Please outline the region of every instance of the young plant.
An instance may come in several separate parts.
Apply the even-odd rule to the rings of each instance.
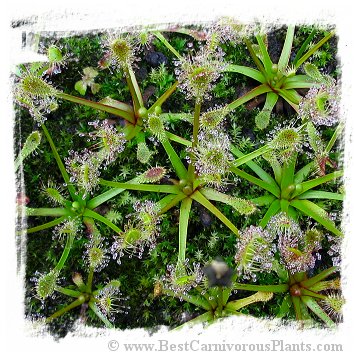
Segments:
[[[80,315],[82,320],[85,321],[88,308],[95,314],[97,318],[103,322],[106,327],[111,328],[115,328],[112,323],[115,319],[118,313],[128,313],[129,307],[124,305],[127,298],[124,298],[120,292],[120,284],[119,280],[112,280],[101,288],[93,290],[89,279],[85,284],[80,273],[73,273],[73,281],[76,286],[62,287],[54,284],[53,290],[64,295],[75,299],[74,301],[60,309],[45,319],[45,323],[49,323],[59,317],[72,310],[80,308]]]
[[[43,207],[39,208],[25,207],[25,216],[39,216],[56,217],[55,219],[40,225],[26,229],[26,233],[32,233],[51,228],[56,226],[61,225],[57,230],[66,232],[68,229],[74,233],[79,229],[80,223],[86,218],[92,218],[104,224],[117,233],[121,233],[121,229],[106,218],[100,214],[92,210],[89,202],[91,202],[90,195],[94,182],[95,176],[103,161],[106,160],[110,152],[105,152],[105,147],[101,154],[95,155],[91,152],[85,151],[80,155],[77,153],[73,153],[75,158],[67,160],[67,166],[72,175],[70,177],[59,155],[56,147],[45,125],[43,123],[41,126],[49,144],[64,181],[64,185],[68,192],[68,197],[59,189],[52,185],[43,189],[45,195],[58,207]],[[118,135],[120,151],[122,147],[122,139],[118,132],[112,135]],[[115,149],[111,145],[110,150]]]
[[[114,321],[116,313],[126,313],[129,308],[125,306],[123,301],[128,300],[120,295],[120,280],[112,280],[104,286],[98,283],[99,289],[93,289],[93,277],[95,272],[99,272],[106,267],[109,261],[109,251],[105,243],[105,239],[98,230],[93,219],[85,217],[84,222],[89,239],[85,246],[85,250],[83,257],[87,264],[88,278],[85,284],[81,274],[77,272],[73,273],[72,278],[75,285],[70,285],[66,287],[62,287],[58,284],[60,273],[69,255],[69,253],[77,234],[76,232],[63,232],[62,235],[66,234],[69,238],[66,243],[62,256],[56,266],[47,274],[42,275],[38,278],[33,279],[36,284],[36,295],[39,299],[44,300],[56,293],[56,292],[75,299],[69,304],[63,307],[45,319],[45,323],[48,323],[55,319],[76,308],[81,307],[80,313],[83,320],[86,320],[85,315],[88,308],[108,327],[113,328],[112,321]]]
[[[242,100],[245,102],[263,94],[266,94],[265,104],[260,113],[256,116],[255,121],[256,126],[260,129],[264,129],[268,126],[271,113],[280,96],[297,111],[302,96],[296,91],[305,88],[309,88],[320,85],[318,76],[318,80],[311,76],[307,69],[310,65],[305,65],[306,74],[296,74],[300,67],[325,43],[334,35],[333,31],[329,32],[326,36],[307,50],[307,47],[315,36],[316,31],[312,31],[300,48],[296,54],[294,59],[290,61],[293,39],[295,31],[295,25],[288,26],[284,43],[279,59],[277,63],[273,63],[268,52],[266,35],[260,33],[256,35],[257,44],[253,44],[248,38],[244,40],[257,69],[249,67],[233,64],[229,65],[226,70],[239,73],[255,80],[261,84],[236,101],[237,104]],[[231,107],[236,104],[231,103]]]
[[[298,321],[313,320],[307,309],[312,312],[329,327],[336,327],[334,320],[341,316],[341,310],[344,300],[340,294],[329,293],[329,290],[340,291],[340,278],[333,280],[324,280],[339,270],[339,263],[338,259],[333,259],[334,267],[323,270],[313,277],[309,277],[308,271],[315,268],[316,261],[321,259],[320,251],[323,238],[322,232],[314,228],[303,232],[298,224],[284,213],[280,213],[272,217],[265,230],[259,227],[250,227],[241,233],[241,238],[237,243],[237,252],[235,258],[238,276],[236,280],[253,278],[254,283],[257,279],[257,273],[263,272],[270,273],[272,269],[278,274],[281,284],[273,285],[256,285],[233,282],[233,288],[242,290],[255,291],[263,291],[273,293],[286,293],[277,316],[281,318],[290,312],[292,306]],[[327,251],[329,255],[333,256],[335,251],[339,252],[339,245]],[[281,259],[276,258],[276,246]]]
[[[266,293],[285,294],[278,313],[275,317],[282,318],[292,311],[295,313],[296,319],[300,322],[301,326],[307,321],[313,323],[317,320],[312,317],[312,313],[320,320],[325,323],[328,328],[335,328],[338,321],[341,320],[342,312],[342,307],[345,302],[343,297],[338,293],[328,292],[331,291],[336,291],[340,290],[340,282],[339,278],[329,280],[325,279],[339,270],[338,266],[323,270],[313,277],[309,277],[306,272],[302,272],[293,274],[288,272],[282,284],[268,285],[258,285],[242,283],[237,282],[233,283],[233,289],[252,291],[261,291]]]
[[[333,181],[338,178],[342,177],[342,170],[336,171],[308,180],[305,179],[312,173],[319,172],[318,166],[319,160],[316,153],[316,160],[309,163],[296,171],[297,157],[301,149],[305,134],[303,126],[299,128],[286,128],[282,130],[277,130],[275,136],[268,144],[272,151],[265,153],[264,157],[270,165],[275,176],[273,177],[257,164],[251,161],[246,164],[258,177],[252,175],[239,168],[236,165],[230,170],[239,176],[267,191],[267,194],[251,200],[253,203],[259,206],[265,206],[269,207],[260,223],[260,227],[265,227],[272,216],[276,215],[280,211],[286,213],[298,221],[299,213],[300,213],[313,219],[322,225],[331,232],[337,235],[342,234],[331,219],[325,210],[310,200],[343,200],[343,194],[313,189],[325,183]],[[318,152],[322,152],[322,159],[326,160],[328,156],[324,154],[329,153],[341,131],[341,124],[333,135],[325,149],[320,151],[322,143],[318,137],[317,144],[311,144]],[[240,158],[244,156],[242,152],[233,146],[232,150],[233,154]],[[315,139],[313,130],[310,135],[310,142]],[[325,160],[322,166],[325,170]]]
[[[202,273],[199,266],[195,268],[194,274],[189,274],[188,268],[181,271],[177,269],[170,269],[167,277],[163,277],[162,282],[156,282],[160,286],[159,293],[174,297],[190,303],[200,309],[205,310],[205,312],[196,317],[184,324],[178,327],[178,329],[198,323],[211,323],[224,317],[242,314],[237,311],[244,307],[257,302],[266,302],[272,299],[273,293],[260,291],[252,295],[242,299],[230,300],[233,294],[232,283],[233,270],[229,268],[227,264],[219,259],[215,259],[203,269],[208,281],[202,278]]]

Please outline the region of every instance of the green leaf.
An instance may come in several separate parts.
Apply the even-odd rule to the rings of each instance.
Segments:
[[[86,208],[83,214],[84,217],[90,217],[105,224],[106,225],[117,233],[119,233],[123,231],[109,220],[103,216],[94,211],[90,210],[91,209]]]
[[[120,101],[113,99],[108,96],[99,101],[99,103],[104,105],[118,109],[126,112],[131,114],[133,120],[134,116],[133,108],[132,106]]]
[[[179,261],[183,263],[185,260],[186,254],[186,250],[187,232],[189,220],[190,210],[191,212],[192,199],[188,197],[187,197],[182,200],[180,208],[179,227],[179,253],[178,255]]]
[[[340,123],[337,127],[330,140],[327,145],[325,149],[325,151],[329,153],[330,151],[333,147],[336,141],[343,130],[344,128],[344,123]]]
[[[314,28],[307,38],[303,43],[299,50],[298,50],[294,59],[292,63],[295,64],[296,64],[299,59],[304,53],[307,48],[307,47],[312,40],[316,34],[316,30]]]
[[[118,195],[120,193],[124,191],[125,191],[125,189],[119,188],[114,188],[116,189],[111,189],[93,198],[89,201],[87,203],[87,208],[92,209],[96,208],[97,207],[103,203]]]
[[[304,181],[310,174],[315,168],[315,164],[313,161],[303,167],[298,171],[297,172],[294,177],[294,183],[297,184],[298,184]]]
[[[227,303],[231,295],[233,290],[234,290],[233,287],[223,287],[222,292],[222,306],[225,306]]]
[[[324,191],[323,191],[310,190],[296,197],[299,199],[327,199],[338,200],[342,201],[344,198],[344,194],[335,193]]]
[[[61,159],[59,155],[55,145],[44,123],[41,126],[49,143],[52,150],[53,155],[56,161],[63,178],[67,186],[68,192],[69,190],[70,195],[74,201],[76,200],[77,196],[75,193],[74,187],[70,181],[69,176]]]
[[[101,88],[101,85],[96,83],[94,83],[90,86],[92,94],[95,94],[99,92]]]
[[[329,328],[333,328],[337,326],[318,304],[314,299],[314,298],[307,296],[301,296],[301,299],[304,304],[315,314],[322,320],[324,321]]]
[[[236,197],[231,196],[220,192],[211,188],[202,188],[199,190],[207,199],[215,201],[222,202],[231,206],[232,207],[241,214],[243,214],[247,215],[253,213],[255,210],[255,206],[250,201]]]
[[[312,150],[317,153],[324,151],[324,145],[322,140],[320,140],[319,133],[316,128],[314,124],[310,121],[309,120],[306,124],[307,136],[308,136],[307,140]]]
[[[201,106],[200,102],[196,100],[195,104],[194,113],[193,130],[192,145],[193,149],[197,144],[199,139],[198,139],[200,120]],[[195,176],[195,165],[192,159],[191,162],[188,167],[188,173],[187,178],[192,181]]]
[[[247,164],[249,162],[253,159],[268,152],[272,150],[268,145],[265,145],[247,154],[244,154],[240,151],[234,146],[232,146],[231,150],[234,155],[238,157],[238,159],[234,161],[234,166],[238,167],[239,166],[243,164]]]
[[[280,96],[282,96],[297,112],[299,102],[302,98],[302,96],[294,89],[279,89],[278,91]]]
[[[244,307],[257,302],[264,302],[268,301],[273,297],[273,293],[269,292],[265,292],[259,291],[258,292],[245,298],[232,301],[228,302],[226,305],[226,309],[229,310],[235,310],[235,311],[239,310]]]
[[[27,72],[27,71],[26,67],[22,64],[18,66],[15,66],[14,70],[13,68],[13,72],[16,76],[21,78],[23,75],[23,74]],[[38,63],[33,63],[31,66],[31,67],[34,66],[38,66]],[[34,72],[31,69],[30,67],[30,72]]]
[[[338,236],[342,236],[342,232],[338,230],[335,226],[334,222],[328,217],[327,212],[313,202],[306,200],[300,200],[294,199],[289,203],[294,207],[303,213],[314,219],[323,226],[330,231]]]
[[[263,75],[265,78],[266,80],[267,78],[267,74],[266,72],[263,64],[258,57],[253,47],[253,44],[247,39],[245,39],[245,42],[249,52],[254,62],[259,70]]]
[[[230,64],[232,65],[228,65],[224,71],[227,72],[234,72],[242,74],[256,80],[257,81],[261,83],[265,83],[267,81],[266,80],[263,74],[259,71],[255,69],[249,67],[237,65]]]
[[[191,147],[192,145],[191,141],[190,141],[172,133],[166,131],[166,135],[169,140],[174,141],[181,144],[186,146]]]
[[[274,259],[272,262],[272,269],[278,276],[281,282],[285,282],[288,286],[289,280],[289,276],[288,272],[284,266],[285,265],[280,264],[277,259]]]
[[[218,210],[203,194],[198,191],[195,191],[190,197],[195,200],[201,204],[217,217],[219,219],[234,233],[239,237],[239,231],[227,217],[223,215],[223,213]]]
[[[90,301],[88,304],[91,309],[100,320],[104,323],[107,328],[114,328],[114,327],[110,321],[103,315],[97,306],[93,301]]]
[[[17,171],[22,162],[32,153],[37,149],[41,141],[41,135],[39,131],[33,131],[26,139],[24,144],[17,157],[15,161],[15,170]]]
[[[295,75],[295,76],[287,78],[286,78],[284,82],[283,81],[282,89],[286,90],[289,89],[293,89],[310,88],[314,86],[317,86],[318,84],[314,82],[311,78],[306,75]]]
[[[291,300],[293,304],[297,320],[303,320],[303,315],[301,311],[301,302],[300,297],[294,296],[291,295]]]
[[[218,306],[218,297],[219,288],[221,287],[211,287],[213,288],[209,288],[205,294],[203,294],[203,296],[210,305],[212,310],[215,311]],[[201,291],[200,292],[201,294]]]
[[[279,293],[283,293],[287,292],[289,288],[288,284],[267,285],[241,284],[243,283],[234,283],[233,285],[233,289],[249,291],[254,291],[258,292],[259,291],[266,292]]]
[[[278,186],[280,187],[282,178],[282,167],[280,163],[277,158],[277,157],[273,156],[275,155],[271,152],[270,151],[270,156],[268,152],[263,158],[268,161],[272,169],[274,174],[274,178]]]
[[[157,203],[159,206],[160,207],[159,214],[162,214],[166,212],[170,209],[175,206],[182,200],[187,196],[182,192],[177,195],[173,194],[171,194],[165,197]]]
[[[288,216],[292,218],[294,221],[298,222],[299,218],[299,214],[297,210],[294,207],[290,206],[288,208]]]
[[[272,185],[277,185],[277,184],[273,177],[266,172],[261,167],[251,160],[257,156],[262,155],[271,150],[268,144],[248,154],[244,154],[233,145],[231,145],[231,150],[232,154],[239,158],[235,162],[234,166],[237,167],[244,163],[255,173],[264,181]]]
[[[301,310],[301,314],[303,318],[303,320],[307,320],[310,322],[310,326],[312,324],[313,320],[306,305],[302,302],[302,300],[301,299],[300,308]]]
[[[70,289],[57,286],[55,289],[57,291],[65,295],[76,298],[80,296],[82,294],[81,292],[76,290],[72,290]]]
[[[336,266],[334,267],[329,268],[325,270],[324,270],[318,274],[311,278],[301,282],[301,284],[303,287],[310,288],[315,284],[323,280],[334,273],[339,271],[340,268]]]
[[[59,317],[63,315],[67,312],[83,304],[83,299],[82,301],[81,297],[77,299],[70,304],[57,311],[47,318],[45,321],[47,323],[51,322],[52,320]]]
[[[210,311],[208,311],[204,313],[181,325],[174,329],[175,330],[179,330],[186,327],[191,327],[194,325],[205,322],[212,322],[214,317],[213,318],[213,313]]]
[[[284,164],[282,168],[281,183],[281,189],[282,191],[294,183],[294,177],[295,167],[297,159],[297,154],[294,153],[290,159]]]
[[[302,182],[302,190],[295,194],[293,195],[296,196],[300,195],[303,193],[315,187],[327,182],[332,181],[342,176],[343,175],[343,171],[335,171],[335,172],[316,178],[308,181]]]
[[[90,209],[93,209],[97,207],[103,203],[111,199],[119,194],[126,190],[123,188],[113,188],[93,198],[87,202],[86,207]],[[135,178],[127,182],[127,184],[137,184],[137,178]]]
[[[141,92],[137,82],[136,77],[132,68],[127,68],[129,69],[125,71],[125,76],[127,83],[129,89],[132,97],[134,108],[135,113],[138,114],[138,110],[142,107],[144,107],[144,104]]]
[[[266,195],[251,199],[251,203],[252,202],[258,206],[268,206],[276,199],[275,196],[267,194],[268,195]]]
[[[205,297],[205,296],[200,295],[184,294],[177,296],[175,292],[169,289],[163,289],[163,294],[176,298],[177,297],[183,299],[183,300],[203,309],[208,311],[211,310],[211,306],[209,302]]]
[[[164,140],[163,139],[162,144],[175,170],[177,175],[180,179],[186,179],[187,175],[187,171],[181,160],[177,154],[169,141],[170,140]]]
[[[270,76],[271,74],[271,69],[273,64],[268,53],[264,40],[263,40],[261,35],[256,35],[256,37],[261,53],[262,57],[262,61],[264,65],[266,71]]]
[[[279,200],[280,204],[280,210],[288,215],[289,201],[285,199],[281,199]]]
[[[250,100],[260,95],[271,91],[271,89],[267,83],[261,85],[246,93],[246,94],[227,105],[227,108],[231,111]]]
[[[160,118],[164,121],[169,121],[167,122],[173,121],[171,122],[179,121],[193,123],[193,115],[189,113],[175,113],[167,112],[169,113],[164,113],[160,114]]]
[[[266,95],[266,100],[263,109],[259,112],[255,118],[255,122],[257,127],[260,129],[265,129],[268,125],[270,120],[270,116],[273,109],[279,97],[277,93],[273,92],[268,92]]]
[[[301,295],[305,296],[309,296],[315,298],[324,300],[328,297],[325,295],[320,294],[313,291],[309,290],[305,288],[301,288],[300,291],[301,291]]]
[[[146,184],[132,183],[128,182],[124,183],[100,179],[99,184],[100,182],[100,185],[112,187],[121,188],[127,190],[146,191],[150,192],[167,193],[172,193],[177,194],[181,192],[181,190],[175,185],[166,185]]]
[[[84,96],[86,92],[87,88],[87,84],[84,81],[80,80],[76,82],[74,87],[76,91],[80,94]]]
[[[145,141],[138,141],[138,137],[137,140],[137,147],[136,156],[138,161],[144,164],[147,164],[150,160],[153,155],[153,152],[149,150],[148,146],[146,145]],[[142,131],[141,133],[138,134],[142,134]]]
[[[83,70],[83,72],[86,78],[88,78],[88,80],[92,80],[94,79],[98,76],[98,72],[95,68],[91,67],[85,67]]]
[[[295,26],[293,25],[288,26],[288,27],[284,44],[279,60],[278,65],[278,69],[281,71],[285,69],[289,61],[290,56],[292,47],[293,40],[295,28]]]
[[[69,233],[67,238],[66,240],[66,244],[63,251],[61,256],[59,260],[54,269],[54,270],[58,271],[58,272],[62,270],[66,261],[68,257],[73,244],[75,238],[75,234],[71,233]]]
[[[278,318],[282,318],[288,314],[292,305],[291,297],[288,293],[287,295],[285,295],[279,310],[276,316]]]
[[[276,183],[275,184],[271,184],[257,178],[251,175],[246,173],[243,171],[235,167],[231,167],[231,171],[237,175],[247,180],[252,183],[253,183],[266,190],[273,194],[274,196],[278,197],[280,193],[280,190]]]
[[[167,91],[163,93],[149,109],[148,112],[150,113],[154,112],[155,107],[160,106],[172,95],[177,88],[179,83],[177,80]]]
[[[306,74],[307,75],[311,78],[317,83],[322,83],[326,82],[324,77],[319,70],[318,67],[313,64],[308,62],[309,63],[305,63],[303,67]]]
[[[59,224],[65,220],[66,218],[67,220],[67,216],[63,216],[58,218],[44,224],[29,228],[26,230],[24,231],[28,233],[28,234],[33,233],[46,229],[53,227]]]
[[[64,93],[58,92],[57,97],[67,100],[71,102],[87,106],[97,110],[103,111],[117,116],[121,117],[131,123],[135,123],[135,118],[133,112],[117,108],[113,106],[103,104],[99,102],[95,102],[82,98],[81,98]]]
[[[70,213],[67,209],[62,207],[48,208],[37,208],[25,207],[25,215],[28,216],[44,216],[53,217],[66,216]]]
[[[334,35],[334,32],[332,31],[315,45],[304,54],[295,64],[296,69],[300,67],[303,62],[304,62],[312,55],[326,42]]]
[[[126,140],[129,141],[136,137],[143,129],[143,127],[139,125],[134,125],[126,124],[126,125],[123,130],[125,134]]]
[[[165,46],[167,48],[179,59],[180,59],[181,61],[182,57],[175,49],[166,39],[161,33],[162,32],[157,31],[153,31],[153,33]]]
[[[307,276],[306,272],[302,271],[304,272],[297,272],[291,275],[294,280],[294,282],[300,283],[306,279],[307,277]],[[291,278],[290,279],[291,281]],[[292,286],[292,283],[291,284]]]
[[[280,205],[280,201],[276,199],[270,206],[265,214],[263,218],[259,223],[260,227],[265,228],[271,217],[275,215],[279,212],[281,207]]]
[[[283,213],[284,211],[288,216],[289,201],[284,199],[281,199],[280,202],[280,209]]]

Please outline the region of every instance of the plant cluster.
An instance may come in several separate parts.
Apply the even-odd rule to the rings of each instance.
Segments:
[[[203,29],[174,28],[161,31],[151,28],[126,32],[114,32],[101,36],[103,52],[95,67],[86,61],[75,82],[68,78],[61,87],[54,84],[71,66],[71,57],[58,45],[47,45],[47,62],[22,65],[17,69],[14,87],[14,98],[17,104],[27,109],[37,128],[27,138],[15,160],[15,169],[26,174],[31,166],[31,152],[49,162],[54,157],[60,176],[53,172],[48,183],[42,185],[39,199],[33,191],[19,192],[18,203],[19,220],[26,218],[27,225],[19,224],[18,235],[27,234],[29,242],[42,239],[41,233],[47,231],[52,236],[50,264],[30,279],[36,297],[45,304],[51,296],[60,307],[43,318],[47,324],[67,314],[79,312],[83,320],[100,321],[108,327],[121,326],[120,321],[133,314],[132,297],[148,290],[151,301],[168,300],[172,311],[175,297],[181,308],[198,315],[186,323],[209,322],[231,315],[252,314],[274,304],[272,311],[278,317],[294,316],[301,322],[321,322],[332,328],[341,317],[342,298],[339,274],[332,280],[325,279],[339,270],[342,235],[339,219],[344,192],[335,181],[343,176],[335,144],[343,128],[339,110],[339,87],[335,77],[323,73],[313,62],[322,46],[334,37],[334,31],[320,31],[288,26],[278,56],[272,53],[272,34],[256,26],[244,25],[231,18],[224,18]],[[76,116],[66,118],[65,134],[52,137],[50,126],[65,116],[68,106]],[[151,63],[151,72],[142,79],[139,64]],[[153,308],[147,297],[143,318],[149,320]],[[38,172],[27,181],[49,176],[47,172]],[[137,281],[138,274],[140,287],[129,290],[130,280]],[[241,63],[235,54],[246,46]],[[180,323],[169,316],[170,325],[175,326]],[[262,106],[260,110],[249,107],[253,102]],[[44,196],[51,205],[43,207]],[[286,114],[280,114],[280,106],[285,108]],[[155,275],[148,273],[154,264]],[[51,153],[46,152],[46,144],[50,145]]]

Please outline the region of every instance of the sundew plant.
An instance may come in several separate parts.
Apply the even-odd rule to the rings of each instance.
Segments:
[[[344,196],[341,138],[344,125],[339,108],[340,99],[339,74],[336,57],[337,43],[335,29],[292,25],[276,28],[264,25],[243,24],[232,18],[223,18],[203,26],[185,26],[114,29],[103,32],[55,39],[39,32],[37,50],[45,59],[41,62],[21,64],[13,73],[13,96],[16,113],[15,168],[18,179],[18,211],[17,234],[19,240],[26,238],[26,318],[46,325],[54,335],[64,336],[77,319],[90,326],[122,329],[163,325],[175,328],[196,323],[210,324],[231,315],[245,314],[260,318],[276,318],[297,322],[302,326],[333,328],[342,321],[342,306],[345,301],[341,292],[342,203]]]

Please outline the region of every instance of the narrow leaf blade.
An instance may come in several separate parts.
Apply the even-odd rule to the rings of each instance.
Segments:
[[[334,222],[329,218],[325,210],[320,207],[314,203],[308,200],[299,200],[295,199],[290,202],[290,205],[294,207],[303,213],[309,216],[325,227],[327,229],[338,236],[342,236],[342,232],[338,230],[335,226]]]

